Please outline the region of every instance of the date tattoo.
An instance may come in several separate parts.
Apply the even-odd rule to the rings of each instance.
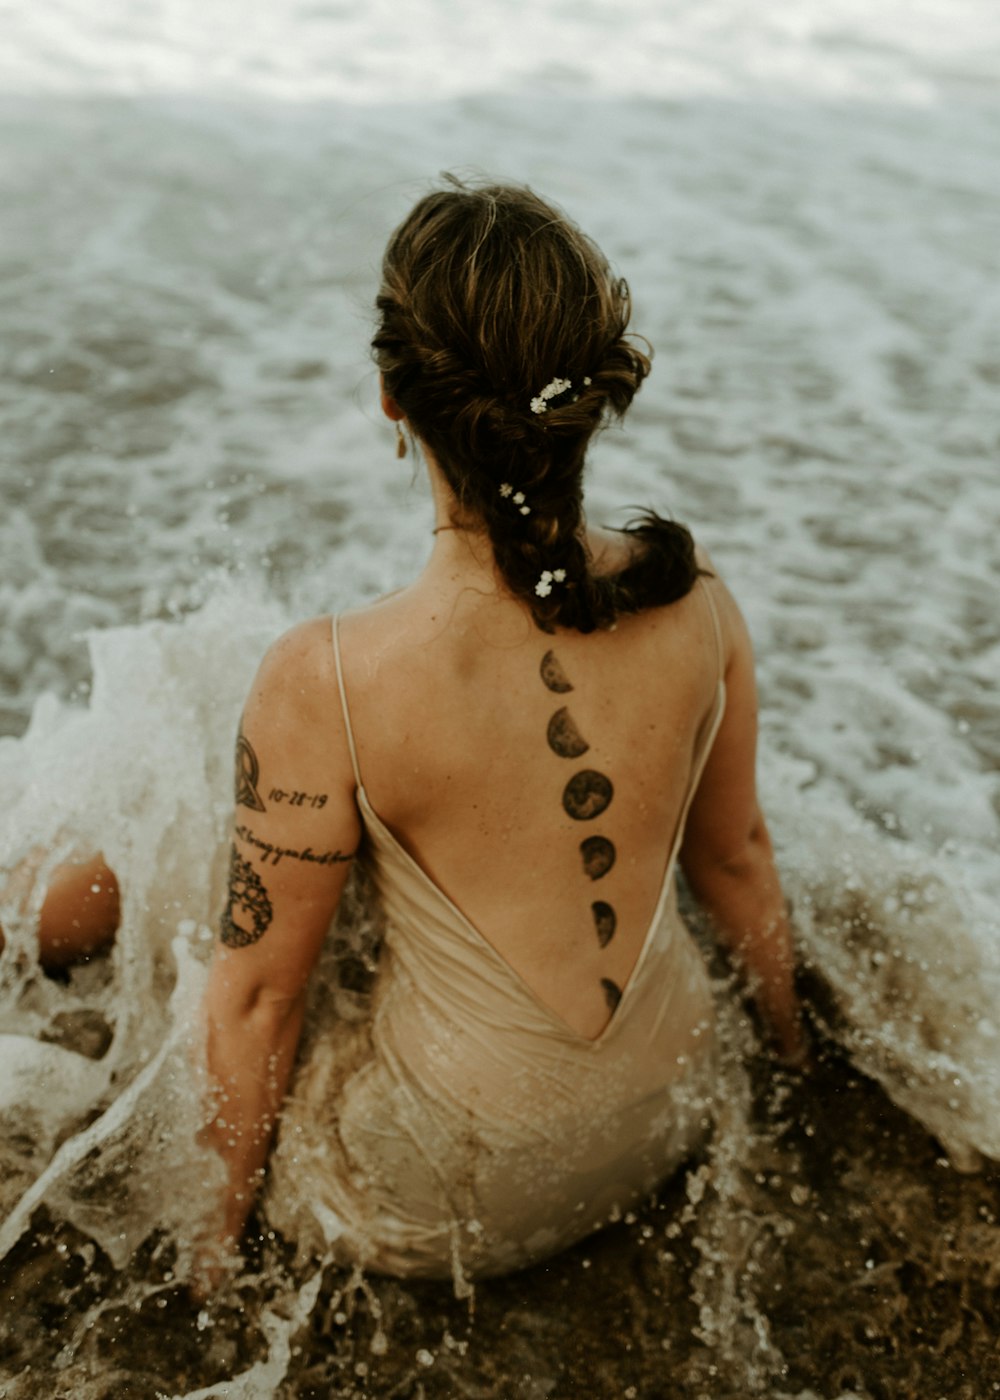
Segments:
[[[279,803],[287,802],[289,806],[303,807],[307,806],[317,810],[321,809],[326,805],[328,798],[327,794],[309,794],[299,791],[286,791],[279,788],[273,788],[268,792],[269,800]]]
[[[273,908],[264,883],[249,861],[245,860],[234,845],[231,850],[227,902],[220,922],[220,937],[224,945],[233,948],[249,946],[259,941],[266,932],[273,919]]]

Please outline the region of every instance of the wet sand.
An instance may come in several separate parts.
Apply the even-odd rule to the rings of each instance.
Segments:
[[[347,1292],[345,1272],[328,1269],[307,1323],[294,1334],[286,1378],[273,1393],[283,1400],[384,1397],[436,1400],[454,1396],[565,1400],[581,1396],[731,1400],[751,1394],[869,1397],[873,1400],[982,1400],[999,1391],[1000,1167],[960,1176],[934,1141],[828,1045],[805,1080],[774,1072],[762,1058],[755,1063],[755,1135],[741,1173],[742,1210],[728,1213],[728,1230],[743,1233],[741,1277],[734,1280],[732,1331],[698,1311],[706,1255],[720,1243],[703,1234],[712,1183],[697,1211],[689,1202],[690,1175],[682,1174],[633,1220],[609,1228],[549,1263],[513,1277],[478,1283],[473,1304],[456,1300],[449,1285],[368,1278],[368,1292]],[[126,1277],[116,1273],[91,1242],[38,1216],[33,1230],[1,1266],[0,1375],[8,1378],[4,1400],[57,1397],[92,1400],[169,1396],[227,1381],[267,1353],[261,1310],[282,1305],[304,1281],[277,1267],[280,1242],[273,1242],[229,1294],[203,1308],[170,1279],[171,1250],[152,1241]],[[389,1344],[381,1356],[371,1346],[382,1330]]]

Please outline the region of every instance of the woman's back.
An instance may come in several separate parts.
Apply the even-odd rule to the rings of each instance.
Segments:
[[[406,851],[541,1000],[577,1033],[591,1039],[601,1032],[632,972],[659,898],[702,728],[714,712],[721,667],[720,643],[707,583],[673,605],[622,618],[615,630],[583,635],[562,628],[548,635],[537,630],[518,602],[484,590],[460,563],[443,587],[416,586],[338,624],[344,683],[363,785],[371,806]],[[455,540],[454,558],[462,562],[463,545]]]

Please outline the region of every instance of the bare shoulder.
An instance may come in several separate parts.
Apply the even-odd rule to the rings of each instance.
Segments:
[[[714,607],[719,623],[725,669],[729,670],[734,660],[738,663],[745,661],[751,649],[749,635],[744,617],[734,595],[723,578],[718,568],[704,547],[696,544],[696,560],[700,569],[704,571],[701,577],[701,585],[706,591]]]
[[[281,635],[266,651],[258,669],[255,686],[264,689],[275,699],[297,695],[304,696],[314,687],[336,678],[332,646],[332,617],[325,615],[299,623]]]
[[[247,698],[242,723],[245,731],[280,752],[313,754],[317,759],[328,753],[334,753],[343,746],[343,732],[332,646],[332,619],[327,615],[298,624],[282,635],[270,646],[262,659]]]

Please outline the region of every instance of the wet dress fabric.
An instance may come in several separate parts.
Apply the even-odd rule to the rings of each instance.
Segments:
[[[536,995],[401,846],[371,806],[360,774],[342,675],[336,619],[332,632],[338,679],[364,832],[360,855],[381,909],[384,932],[370,1019],[360,1025],[334,1023],[307,1048],[286,1105],[271,1165],[267,1212],[272,1223],[301,1242],[376,1271],[404,1275],[471,1277],[515,1270],[555,1252],[620,1214],[666,1178],[703,1138],[709,1121],[715,1047],[712,1002],[704,963],[678,913],[674,870],[688,809],[726,704],[721,667],[713,706],[700,727],[676,836],[665,858],[662,886],[639,956],[612,1017],[596,1040],[576,1033]]]

